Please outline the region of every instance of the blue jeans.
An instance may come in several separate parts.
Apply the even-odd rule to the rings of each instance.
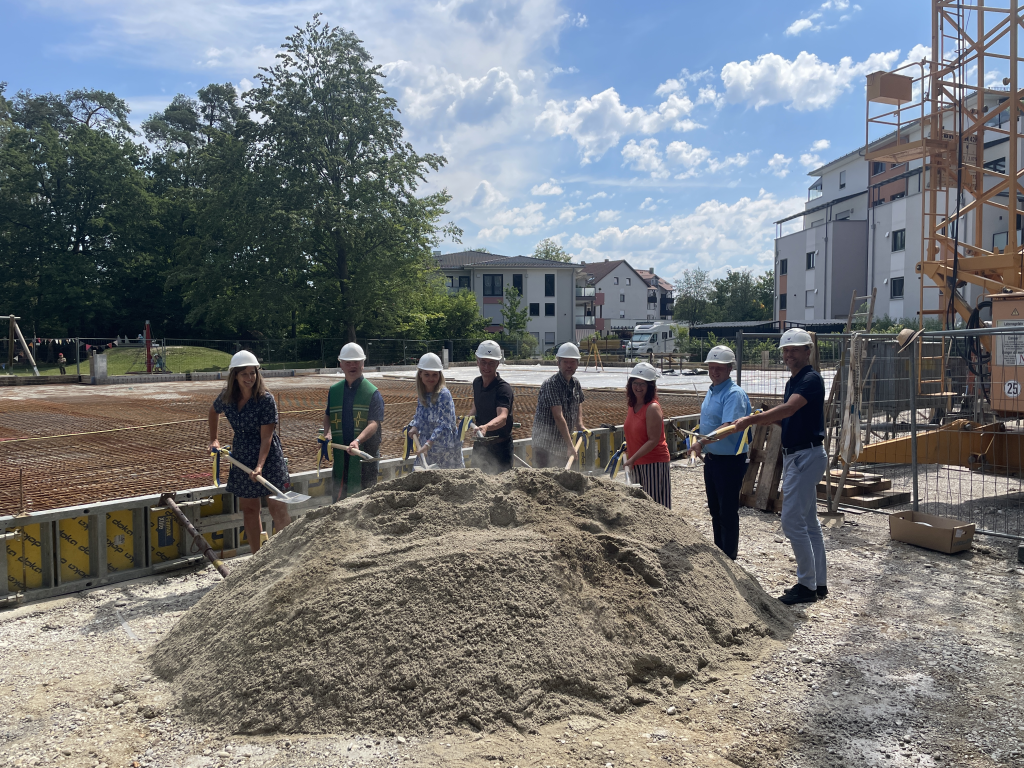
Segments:
[[[822,533],[816,510],[816,486],[825,472],[828,460],[823,447],[817,446],[784,456],[783,500],[781,522],[784,534],[790,540],[797,563],[797,581],[812,591],[827,584],[826,557]]]

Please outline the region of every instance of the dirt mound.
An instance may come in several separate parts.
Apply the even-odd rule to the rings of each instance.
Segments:
[[[184,709],[208,723],[239,732],[422,732],[465,724],[479,729],[507,723],[524,730],[564,716],[588,714],[601,719],[656,700],[713,663],[756,653],[766,636],[789,633],[789,614],[754,581],[693,529],[636,489],[567,472],[516,470],[491,479],[473,470],[416,473],[378,486],[346,501],[310,513],[286,529],[198,603],[156,648],[153,660],[158,674],[179,684]]]

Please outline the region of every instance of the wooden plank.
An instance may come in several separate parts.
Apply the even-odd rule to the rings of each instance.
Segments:
[[[848,481],[845,485],[843,496],[863,495],[891,489],[892,485],[892,480],[878,480],[870,483],[858,482],[852,483]],[[820,492],[825,492],[827,485],[823,482],[819,482],[816,489]]]
[[[750,445],[750,461],[740,489],[740,500],[743,505],[754,509],[765,510],[773,490],[777,488],[780,478],[777,468],[781,454],[781,428],[777,425],[759,425],[753,430]]]
[[[857,506],[873,509],[884,508],[909,502],[911,497],[910,492],[885,491],[876,495],[860,496],[851,501]]]

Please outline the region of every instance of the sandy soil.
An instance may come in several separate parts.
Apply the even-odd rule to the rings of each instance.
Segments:
[[[429,736],[398,733],[388,738],[359,734],[240,737],[193,722],[175,708],[176,690],[152,674],[148,656],[162,636],[220,579],[211,568],[133,582],[0,612],[0,765],[127,766],[390,766],[413,764],[437,766],[609,766],[678,765],[723,766],[1024,766],[1023,566],[1017,564],[1015,544],[981,536],[972,550],[953,557],[890,541],[884,515],[867,514],[825,532],[830,559],[830,598],[795,610],[798,628],[786,642],[774,642],[757,658],[732,657],[704,668],[697,677],[638,710],[601,719],[579,713],[524,733],[510,727],[478,731],[468,726]],[[790,551],[773,516],[744,510],[739,564],[772,595],[794,582]],[[710,536],[699,470],[673,469],[676,513]]]

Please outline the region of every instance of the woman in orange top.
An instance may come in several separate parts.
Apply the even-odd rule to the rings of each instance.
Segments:
[[[627,458],[625,464],[630,470],[633,478],[653,500],[671,509],[670,457],[665,436],[662,409],[656,398],[656,369],[648,363],[639,363],[630,372],[626,388],[629,408],[624,426]]]

